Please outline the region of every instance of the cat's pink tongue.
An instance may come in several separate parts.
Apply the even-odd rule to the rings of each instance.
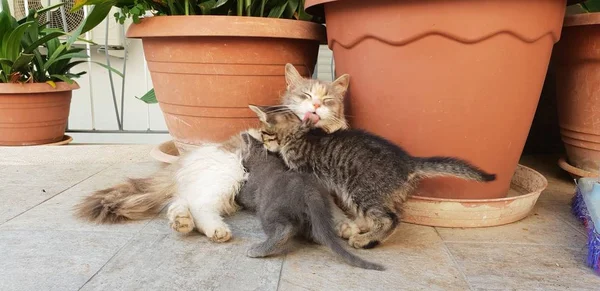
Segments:
[[[320,119],[320,118],[317,114],[309,112],[306,112],[303,118],[303,120],[309,120],[314,123],[317,123]]]

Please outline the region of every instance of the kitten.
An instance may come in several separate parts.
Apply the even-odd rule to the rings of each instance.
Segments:
[[[257,115],[262,123],[261,134],[266,148],[270,151],[279,152],[288,167],[294,170],[312,172],[322,179],[356,217],[366,232],[350,234],[349,244],[356,248],[371,248],[382,242],[393,233],[399,222],[398,214],[402,204],[420,179],[430,177],[449,176],[482,182],[495,181],[495,175],[487,173],[463,160],[449,157],[413,157],[399,147],[381,137],[359,130],[340,130],[326,135],[322,130],[311,130],[310,125],[318,120],[317,116],[307,114],[302,122],[295,114],[288,111],[275,110],[251,105],[250,107]]]
[[[347,251],[342,245],[334,230],[331,214],[329,210],[331,195],[323,184],[313,175],[289,170],[284,163],[276,154],[268,153],[261,142],[247,134],[241,134],[246,145],[243,154],[243,164],[249,172],[248,179],[236,198],[239,204],[246,208],[255,211],[260,219],[262,227],[268,237],[265,241],[252,246],[247,252],[248,257],[264,257],[277,254],[284,251],[290,239],[296,235],[302,235],[330,248],[350,265],[367,269],[384,270],[383,266],[365,261]]]
[[[206,143],[182,157],[177,162],[159,171],[150,177],[139,179],[130,179],[124,183],[93,193],[76,206],[77,216],[90,221],[100,223],[119,223],[129,220],[151,219],[169,202],[167,215],[171,229],[181,233],[188,233],[195,229],[203,233],[215,242],[226,242],[232,237],[230,229],[221,216],[234,213],[238,208],[234,201],[240,185],[244,180],[244,169],[241,162],[240,149],[241,140],[239,134],[235,134],[229,141],[222,144]],[[282,97],[282,110],[293,110],[299,117],[309,113],[320,117],[321,123],[314,125],[330,132],[347,127],[343,112],[343,96],[347,88],[349,77],[345,75],[332,82],[327,82],[303,78],[291,64],[287,64],[285,68],[286,90]],[[332,209],[341,236],[348,237],[352,231],[357,230],[357,226],[349,221],[341,210],[333,204]],[[311,98],[307,97],[306,93],[310,94]]]

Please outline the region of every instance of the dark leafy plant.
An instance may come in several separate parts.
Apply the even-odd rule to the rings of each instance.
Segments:
[[[583,12],[587,13],[600,12],[600,0],[589,0],[585,1],[574,1],[580,3],[574,4],[579,6]]]
[[[127,18],[131,17],[134,23],[138,23],[140,18],[149,12],[155,15],[229,15],[263,17],[292,19],[321,22],[322,19],[311,16],[304,11],[304,0],[76,0],[72,10],[75,11],[86,5],[96,5],[90,16],[94,15],[94,18],[103,19],[109,12],[111,7],[121,8],[121,12],[114,15],[117,21],[122,24]]]
[[[78,64],[86,62],[88,57],[83,48],[73,47],[74,41],[81,40],[80,35],[94,27],[88,24],[89,17],[72,33],[67,33],[57,29],[48,28],[46,23],[40,23],[38,14],[55,9],[63,5],[62,3],[39,10],[30,10],[26,18],[17,20],[11,15],[7,0],[1,0],[0,23],[0,83],[36,83],[45,82],[53,86],[59,81],[73,83],[73,79],[77,78],[87,72],[72,73],[71,69]],[[109,69],[122,76],[121,73],[100,63],[96,63]],[[67,41],[61,42],[59,37],[65,37]]]

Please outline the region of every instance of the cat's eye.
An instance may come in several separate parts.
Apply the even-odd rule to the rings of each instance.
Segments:
[[[323,100],[323,104],[326,106],[330,106],[335,104],[335,99],[333,98],[326,98]]]
[[[312,99],[312,96],[308,93],[304,92],[302,93],[304,98],[307,99]]]

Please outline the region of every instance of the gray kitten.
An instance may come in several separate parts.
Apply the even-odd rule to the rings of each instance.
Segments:
[[[246,145],[242,153],[244,166],[249,172],[248,180],[236,197],[236,201],[245,208],[255,211],[260,219],[262,227],[268,237],[265,241],[252,246],[247,252],[248,257],[265,257],[283,252],[289,240],[296,235],[301,235],[328,247],[335,253],[345,260],[348,264],[365,269],[384,270],[383,266],[363,260],[347,251],[343,246],[334,229],[330,208],[330,194],[327,190],[314,175],[290,171],[276,154],[270,153],[264,148],[263,144],[245,132],[242,137]]]
[[[355,216],[358,225],[363,225],[364,233],[354,233],[349,238],[349,244],[356,248],[372,248],[390,236],[397,227],[402,204],[414,189],[420,179],[429,177],[446,176],[489,183],[497,178],[494,174],[489,174],[465,161],[450,157],[415,157],[410,155],[401,148],[381,137],[363,131],[351,129],[338,131],[328,134],[318,129],[311,129],[312,124],[318,117],[307,115],[302,122],[293,112],[250,105],[250,107],[258,116],[262,123],[261,134],[265,146],[269,151],[278,152],[290,169],[316,174]]]

